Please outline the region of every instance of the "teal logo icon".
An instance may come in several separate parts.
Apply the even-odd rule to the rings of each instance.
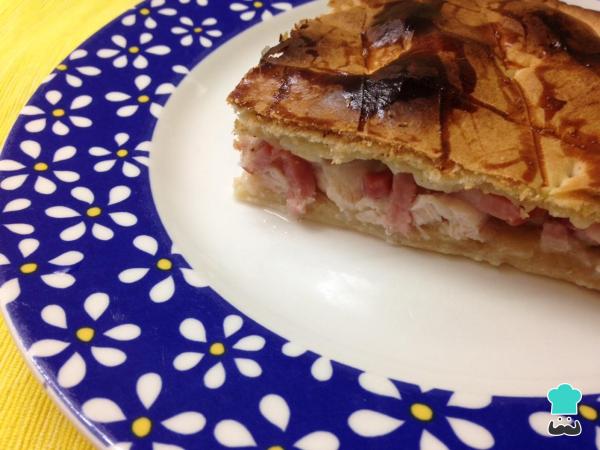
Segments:
[[[577,420],[573,420],[569,415],[577,415],[578,411],[578,404],[582,398],[582,394],[580,390],[567,383],[563,383],[554,388],[550,389],[547,394],[547,398],[551,404],[551,415],[555,415],[559,417],[550,421],[548,425],[548,433],[552,436],[577,436],[581,434],[582,430],[581,423]]]
[[[577,415],[577,406],[582,398],[582,394],[580,390],[572,387],[569,383],[564,383],[548,391],[547,397],[551,404],[551,415]]]

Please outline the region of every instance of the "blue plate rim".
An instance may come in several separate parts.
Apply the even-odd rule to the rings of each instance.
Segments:
[[[321,407],[313,407],[312,414],[302,414],[298,422],[293,424],[297,433],[305,437],[320,431],[334,436],[338,446],[333,445],[333,440],[324,434],[319,436],[331,448],[358,448],[356,446],[376,445],[377,448],[392,448],[401,441],[406,448],[419,448],[425,438],[427,444],[436,443],[438,440],[451,448],[476,448],[477,445],[485,447],[491,437],[494,448],[526,448],[522,446],[544,445],[546,448],[567,448],[571,443],[568,439],[552,439],[540,435],[530,424],[535,414],[544,414],[544,419],[549,415],[549,404],[545,397],[491,397],[489,403],[481,402],[475,406],[459,402],[459,394],[436,389],[423,391],[418,386],[396,380],[391,381],[329,360],[310,351],[305,352],[265,329],[240,313],[208,287],[202,285],[201,280],[188,281],[184,271],[190,266],[178,255],[163,247],[170,247],[170,240],[159,218],[150,196],[144,194],[141,188],[149,185],[148,173],[141,163],[130,162],[139,169],[140,174],[132,177],[133,168],[127,176],[122,168],[122,177],[94,169],[100,161],[93,159],[90,150],[94,146],[87,129],[86,120],[66,121],[78,115],[72,111],[88,108],[95,113],[90,116],[94,131],[96,122],[106,126],[111,131],[102,131],[103,140],[96,146],[108,146],[113,134],[128,131],[128,142],[143,142],[149,141],[157,119],[152,116],[161,108],[149,108],[148,111],[141,111],[146,103],[164,105],[170,94],[167,84],[178,84],[192,68],[224,43],[250,27],[273,15],[309,2],[306,0],[250,2],[247,0],[229,0],[218,3],[216,0],[146,0],[124,13],[97,32],[70,54],[52,73],[55,76],[40,86],[28,103],[28,107],[45,104],[48,92],[56,90],[73,100],[82,95],[95,94],[91,104],[85,104],[87,100],[79,100],[77,107],[62,113],[55,113],[58,108],[45,111],[46,125],[42,131],[30,131],[26,127],[33,120],[23,114],[16,121],[5,143],[0,162],[12,159],[23,162],[26,155],[19,148],[24,141],[34,141],[42,144],[41,155],[54,154],[56,161],[44,160],[53,163],[66,163],[70,170],[87,163],[88,183],[81,183],[82,177],[75,181],[64,181],[54,175],[52,182],[56,189],[51,195],[39,191],[48,190],[48,186],[32,185],[31,179],[54,169],[41,166],[9,171],[27,174],[29,182],[26,180],[12,191],[0,186],[0,206],[20,198],[35,198],[36,204],[32,203],[23,210],[2,211],[0,232],[0,256],[8,255],[12,261],[19,250],[14,248],[17,241],[32,239],[30,235],[41,237],[37,240],[57,250],[49,253],[45,249],[40,250],[47,261],[50,256],[98,248],[102,239],[93,234],[91,216],[82,220],[87,221],[84,235],[72,241],[57,239],[65,231],[60,219],[53,217],[47,212],[54,202],[45,201],[55,197],[74,206],[73,196],[85,198],[87,194],[83,189],[74,194],[71,187],[86,187],[92,185],[94,192],[101,192],[104,196],[127,197],[116,204],[126,202],[136,195],[141,199],[141,205],[150,205],[148,210],[138,210],[129,203],[131,211],[137,211],[135,228],[142,221],[139,212],[150,212],[151,216],[143,230],[134,233],[123,232],[124,237],[115,237],[121,244],[131,241],[127,252],[137,252],[137,249],[154,245],[142,236],[154,236],[158,246],[167,255],[168,264],[173,265],[167,271],[180,270],[180,278],[175,282],[175,290],[167,300],[147,298],[153,287],[144,282],[135,286],[135,292],[153,307],[168,306],[185,295],[215,303],[190,312],[191,315],[178,323],[173,322],[171,329],[178,325],[177,330],[183,337],[182,324],[200,311],[205,314],[203,326],[211,332],[222,326],[216,322],[242,322],[247,327],[246,337],[261,337],[267,343],[259,351],[272,352],[264,356],[259,365],[262,374],[256,375],[256,367],[249,363],[242,370],[252,375],[243,375],[235,362],[227,368],[227,378],[220,387],[199,387],[201,392],[208,389],[220,389],[226,382],[242,384],[266,376],[264,368],[271,369],[276,363],[286,366],[283,374],[298,370],[303,373],[300,381],[306,389],[318,392],[318,398],[325,398],[324,404],[341,398],[350,392],[356,398],[348,400],[340,411],[324,414]],[[111,379],[107,366],[92,369],[93,357],[86,354],[84,378],[71,387],[59,386],[59,371],[66,363],[65,359],[55,359],[61,352],[49,356],[31,356],[33,345],[44,339],[53,339],[65,328],[53,326],[60,329],[54,335],[47,326],[52,326],[37,316],[54,317],[48,320],[59,323],[61,307],[68,317],[72,314],[83,324],[86,312],[86,302],[92,295],[104,293],[92,287],[91,291],[84,287],[78,295],[81,303],[68,303],[73,301],[71,287],[54,288],[38,280],[30,285],[24,268],[11,263],[0,265],[0,293],[6,284],[16,278],[25,291],[57,294],[52,289],[61,289],[58,299],[42,302],[42,309],[38,299],[26,293],[10,301],[3,301],[2,310],[11,333],[25,359],[55,401],[71,420],[98,447],[112,445],[126,438],[133,440],[135,448],[145,448],[152,445],[146,436],[137,436],[133,431],[134,422],[129,419],[116,421],[119,425],[94,423],[83,412],[83,405],[103,394],[102,389],[92,397],[83,394],[92,392],[94,388],[83,389],[86,376],[106,383]],[[263,431],[275,424],[263,415],[263,423],[250,417],[250,412],[260,413],[259,403],[278,405],[281,411],[282,401],[293,412],[305,405],[301,399],[296,398],[290,386],[281,384],[279,393],[269,388],[242,407],[246,429],[251,429],[255,441],[260,439],[268,441],[279,435],[276,425],[272,431]],[[202,435],[199,441],[189,439],[190,434],[170,430],[158,434],[158,440],[170,435],[170,444],[193,448],[214,444],[225,445],[217,437],[219,425],[228,420],[227,411],[212,422],[210,417],[204,417],[206,424],[200,430],[190,435]],[[137,108],[132,114],[107,98],[108,92],[118,92],[117,87],[134,99],[136,79],[140,85],[148,80],[140,80],[140,74],[151,78],[150,84],[154,90],[150,95],[161,96],[155,103],[153,97],[147,100],[137,97]],[[206,22],[206,25],[193,23],[195,28],[207,28],[196,33],[210,40],[211,48],[194,37],[195,29],[188,33],[192,36],[192,44],[184,45],[179,40],[182,39],[171,30],[182,25],[181,17],[198,18],[201,22],[216,16],[216,23]],[[62,274],[53,284],[69,283],[65,279],[73,274],[78,278],[88,276],[83,271],[88,255],[84,255],[83,260],[77,260],[79,256],[70,254],[67,265],[54,265],[54,270],[42,275]],[[121,296],[125,291],[122,281],[109,290],[109,305],[117,305],[118,313],[132,316],[140,310],[125,302]],[[593,432],[598,426],[597,419],[591,420],[583,414],[573,415],[585,424],[579,445],[594,449],[595,434]],[[127,379],[123,384],[140,385],[142,378],[156,382],[156,377],[143,377],[160,371],[122,370],[118,373]],[[90,75],[93,71],[87,70],[88,74],[72,69],[75,53],[83,49],[88,53],[82,59],[102,71],[100,74]],[[31,225],[37,226],[32,233],[20,234],[26,231],[24,227],[9,229],[3,215],[16,215],[14,220],[31,220]],[[488,432],[487,440],[475,441],[461,434],[470,426],[463,423],[467,421]],[[391,430],[376,437],[367,437],[369,433],[375,433],[363,424],[369,419],[384,421]],[[110,39],[117,35],[125,37],[128,43],[117,56],[100,56],[98,52],[104,47],[119,48],[117,44],[123,40]],[[174,389],[165,382],[171,383],[177,378],[172,366],[167,373],[166,365],[160,367],[163,372],[159,374],[161,389]],[[96,338],[95,334],[87,342],[84,332],[76,334],[78,341],[74,340],[68,344],[73,347],[88,349],[84,346]],[[585,394],[582,401],[592,409],[597,406],[599,394]],[[85,77],[98,77],[99,84],[91,91],[87,91],[90,83]],[[138,400],[130,394],[123,409],[136,409],[132,406]],[[153,419],[148,436],[156,434],[160,424]],[[502,431],[512,427],[519,439],[503,435]],[[140,152],[137,155],[141,158],[147,155],[142,147],[129,149],[129,153]],[[57,157],[55,151],[73,145],[77,150],[70,156],[71,150],[65,150]],[[64,134],[64,127],[51,128],[50,122],[55,124],[60,121],[70,129]],[[260,346],[260,339],[249,339],[245,346]],[[0,169],[0,184],[12,176]],[[358,409],[364,398],[370,398],[369,408]],[[116,67],[124,61],[116,62],[121,54],[128,56],[124,67]],[[174,412],[172,402],[167,402],[167,405],[158,409]],[[115,367],[133,363],[129,362],[136,359],[128,355],[126,360]],[[99,101],[106,109],[94,110],[103,93],[104,99]],[[219,350],[204,349],[217,359]],[[156,343],[156,337],[143,343],[148,347]],[[75,382],[67,376],[62,379],[63,385]],[[151,42],[142,37],[145,32],[153,35]],[[72,250],[75,246],[66,245],[65,242],[76,242],[79,250]],[[138,434],[145,434],[145,429],[140,421]],[[169,61],[168,65],[159,66],[161,57]],[[96,295],[94,304],[98,305],[104,297]],[[211,27],[222,33],[205,34]],[[139,336],[130,340],[143,339],[145,323]],[[137,58],[140,53],[145,54],[146,63]],[[118,160],[106,171],[115,171]],[[168,46],[169,52],[154,47]],[[210,416],[210,411],[205,409],[200,414]],[[32,273],[36,274],[42,267],[42,262]],[[98,236],[106,237],[106,231],[96,233]],[[290,447],[302,440],[289,441]],[[219,318],[206,323],[206,317]],[[315,370],[315,363],[326,368]],[[462,420],[463,422],[451,422],[448,418]],[[201,421],[196,415],[196,429]],[[175,14],[159,11],[171,9]],[[310,372],[317,372],[321,380]],[[135,17],[134,24],[127,18]],[[75,350],[76,353],[84,353],[85,350]],[[30,130],[41,127],[31,125]],[[114,231],[120,226],[112,224]],[[40,334],[39,325],[45,327]],[[106,91],[109,85],[115,90]],[[128,322],[119,325],[136,325]],[[32,154],[36,153],[35,149],[28,150]],[[115,356],[108,362],[115,363]],[[81,80],[67,78],[70,75]],[[136,113],[143,117],[138,121]],[[111,189],[125,186],[127,189]],[[26,197],[21,197],[21,193],[26,192]],[[518,419],[517,425],[511,417]],[[135,349],[129,345],[128,351]],[[92,321],[95,323],[102,315]],[[142,231],[149,229],[152,233]]]

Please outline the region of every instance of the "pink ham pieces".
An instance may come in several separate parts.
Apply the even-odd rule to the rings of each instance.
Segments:
[[[251,174],[258,175],[269,189],[285,196],[289,211],[297,217],[305,213],[308,206],[316,200],[320,191],[336,204],[341,211],[353,211],[359,220],[384,226],[388,233],[409,234],[413,229],[436,223],[446,225],[446,231],[455,239],[469,239],[482,240],[479,231],[489,219],[499,220],[511,226],[541,227],[541,248],[550,252],[568,252],[571,248],[571,241],[575,239],[586,245],[600,245],[600,223],[585,229],[577,229],[568,220],[551,217],[547,211],[538,208],[528,211],[504,197],[472,189],[453,193],[435,192],[418,186],[411,174],[393,172],[382,163],[371,161],[354,161],[337,165],[325,160],[310,162],[260,139],[244,137],[238,143],[238,148],[242,153],[242,167]]]

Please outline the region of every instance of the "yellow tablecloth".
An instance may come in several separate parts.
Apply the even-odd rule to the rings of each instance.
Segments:
[[[19,112],[44,78],[69,52],[106,23],[126,9],[136,4],[139,0],[0,0],[0,143],[4,143],[7,135]],[[0,319],[0,450],[39,450],[69,450],[88,449],[93,448],[67,420],[47,396],[41,386],[30,372],[13,342],[4,321]]]

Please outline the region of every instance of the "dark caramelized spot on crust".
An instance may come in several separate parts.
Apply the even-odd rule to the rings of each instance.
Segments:
[[[544,26],[536,26],[538,34],[546,34],[547,38],[542,44],[548,52],[557,52],[562,51],[566,52],[576,60],[585,65],[590,65],[600,63],[600,40],[597,33],[587,24],[556,9],[551,8],[543,2],[535,1],[512,1],[498,2],[497,11],[523,23],[527,22],[531,23],[534,18],[540,21]]]
[[[358,127],[358,131],[363,131],[367,120],[376,114],[380,119],[384,119],[384,112],[389,106],[398,101],[407,101],[413,99],[438,95],[439,89],[437,79],[433,78],[414,78],[407,76],[397,76],[393,78],[388,78],[378,79],[370,77],[365,77],[360,80],[360,84],[355,89],[348,87],[343,95],[348,101],[350,108],[360,111],[360,117]]]
[[[415,1],[408,1],[389,3],[387,7],[381,9],[373,18],[372,22],[365,32],[368,39],[369,47],[378,48],[400,43],[405,46],[410,43],[414,34],[417,33],[422,35],[433,28],[433,22],[434,18],[439,16],[442,1],[437,0],[428,3]]]

